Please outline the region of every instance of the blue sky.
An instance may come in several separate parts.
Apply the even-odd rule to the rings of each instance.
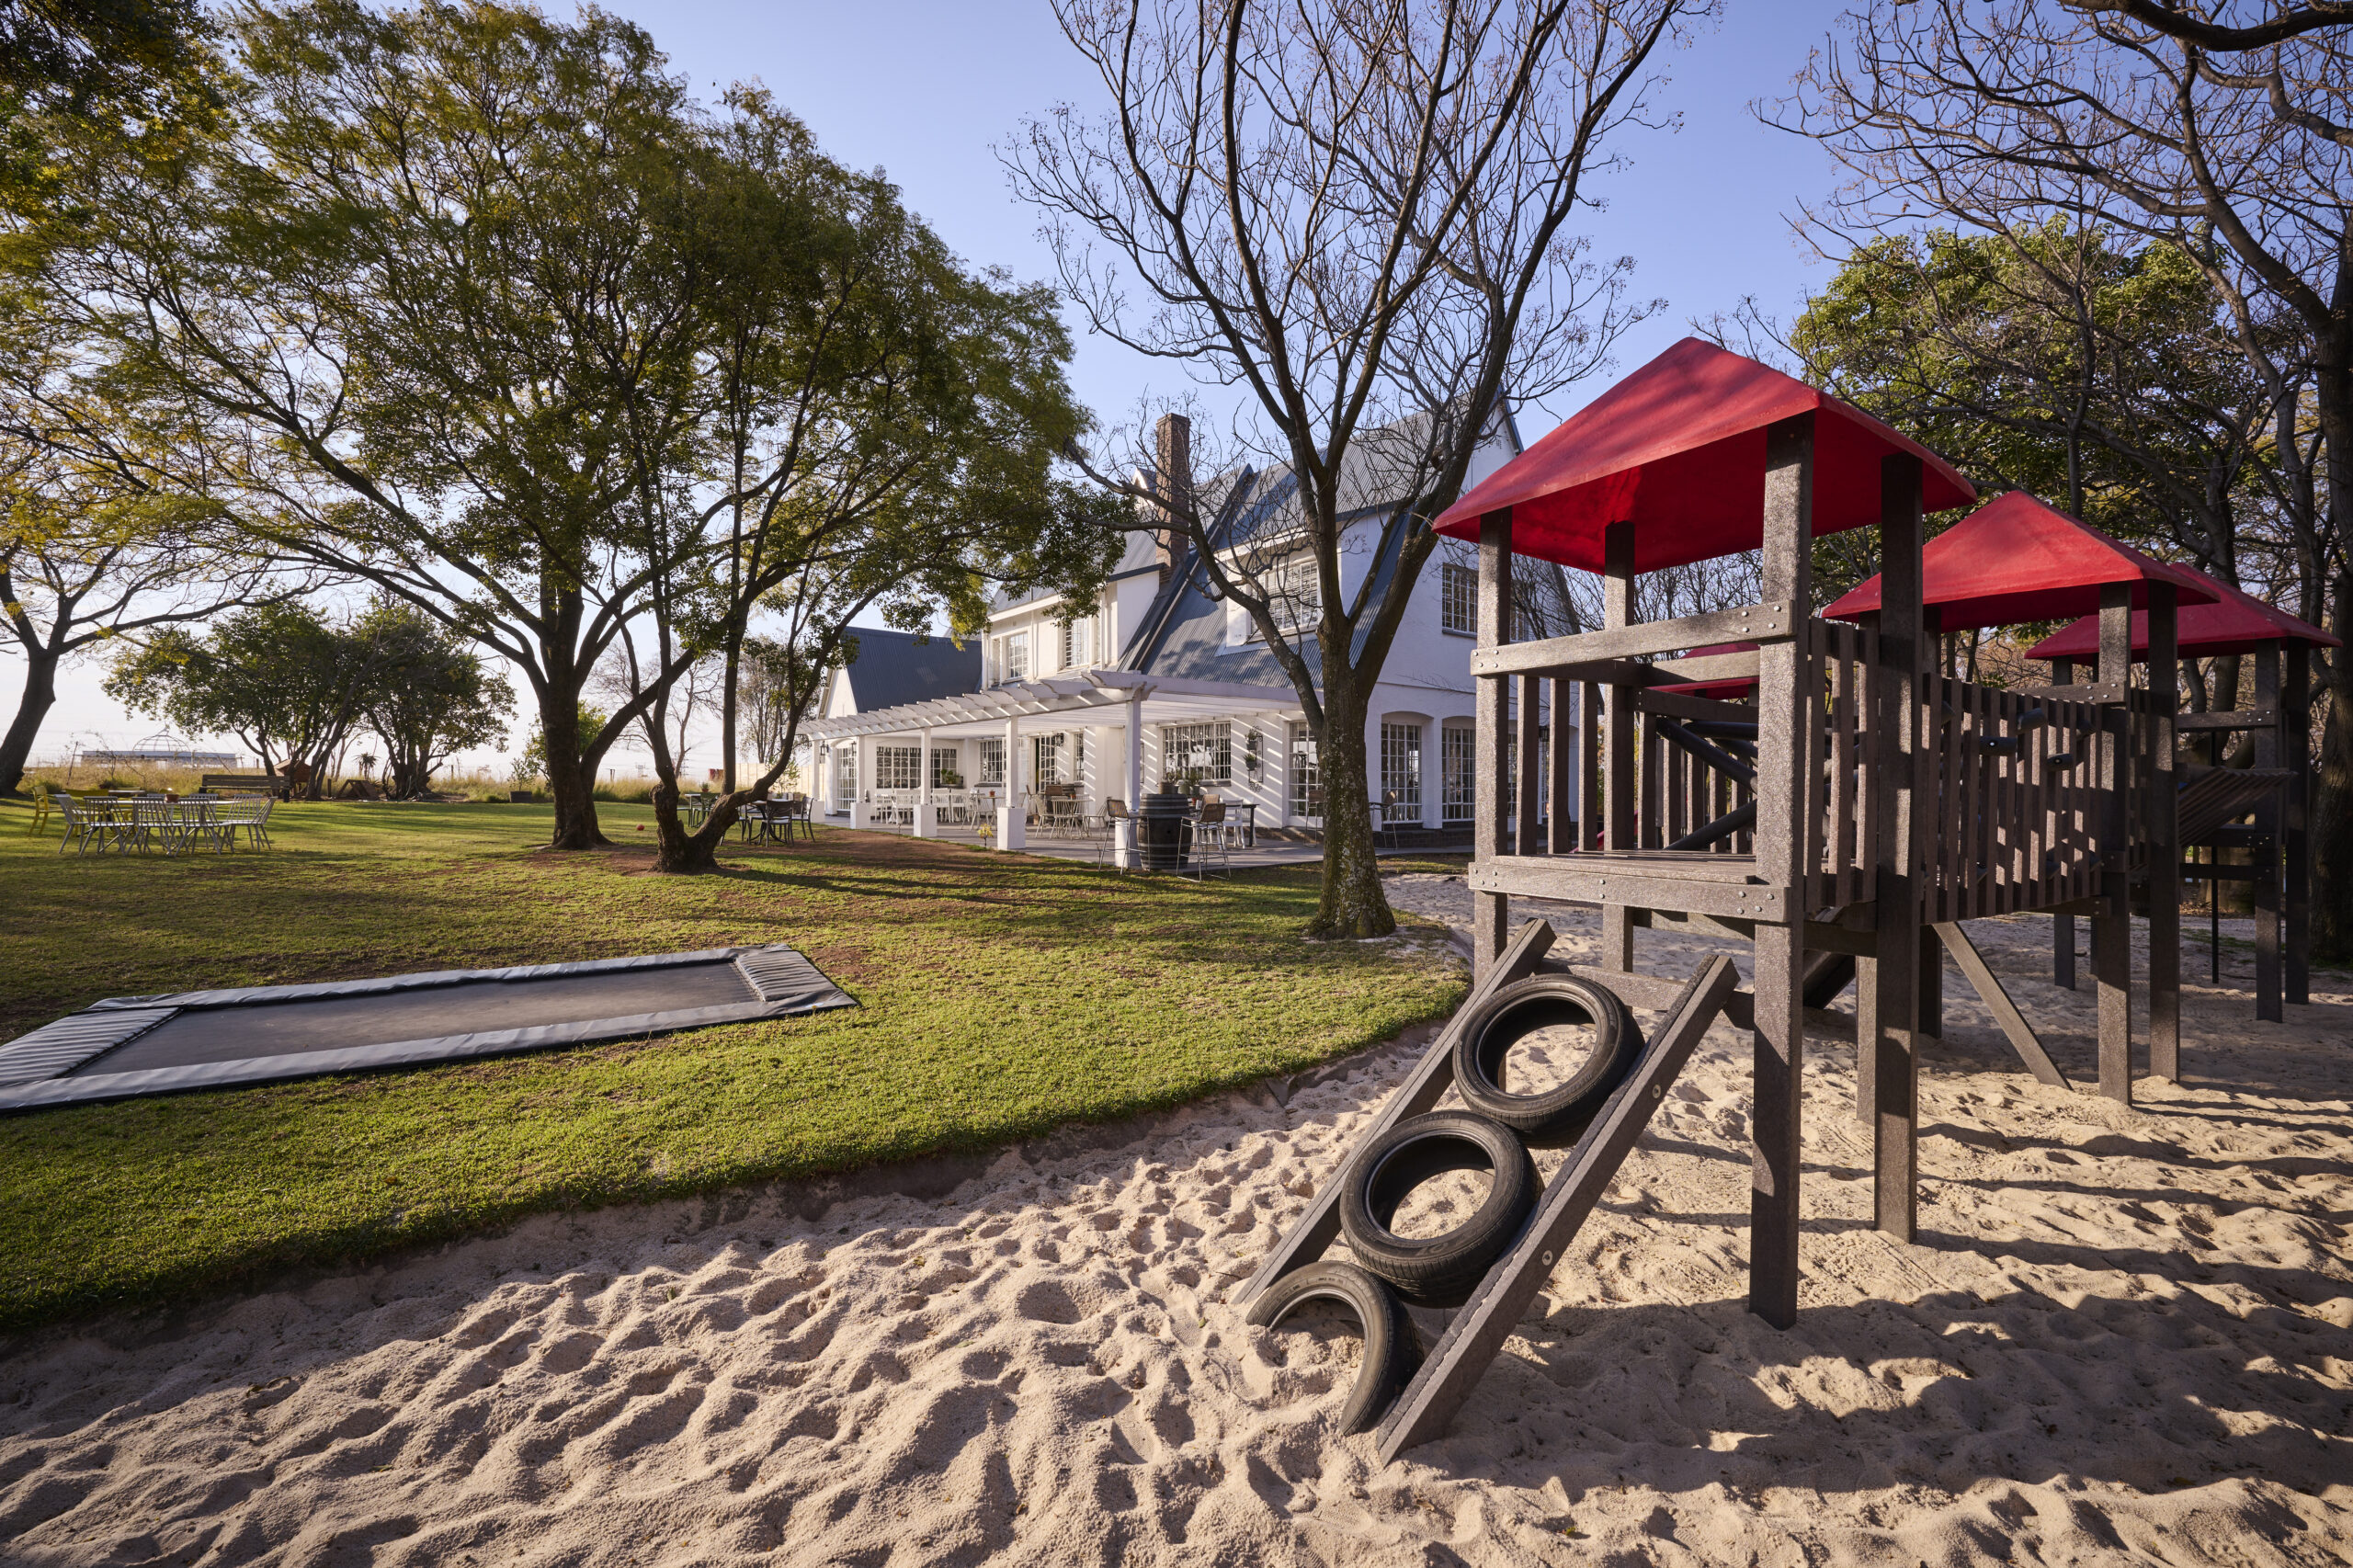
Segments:
[[[829,153],[855,166],[886,170],[914,208],[968,261],[1044,280],[1052,271],[1035,212],[1011,197],[994,150],[1029,115],[1064,100],[1090,105],[1094,84],[1041,0],[984,4],[830,4],[622,0],[610,8],[644,25],[700,96],[711,99],[731,82],[756,78],[808,123]],[[1781,96],[1842,8],[1820,0],[1730,0],[1720,21],[1699,21],[1688,44],[1657,60],[1669,80],[1652,101],[1680,119],[1679,130],[1631,131],[1616,143],[1631,165],[1594,186],[1607,208],[1586,218],[1595,256],[1635,257],[1634,293],[1666,298],[1668,309],[1630,333],[1617,352],[1619,372],[1636,367],[1687,333],[1688,321],[1732,309],[1746,294],[1783,317],[1828,275],[1790,232],[1787,217],[1833,188],[1837,172],[1815,145],[1758,124],[1748,105]],[[35,754],[62,756],[75,737],[126,744],[158,726],[124,713],[98,690],[103,669],[90,663],[62,672],[59,698]],[[1078,393],[1108,419],[1117,420],[1142,393],[1180,392],[1178,371],[1099,339],[1081,337],[1074,374]],[[1606,375],[1572,389],[1549,408],[1522,413],[1522,435],[1533,440],[1608,385]],[[0,658],[0,687],[12,707],[21,673],[13,660]]]

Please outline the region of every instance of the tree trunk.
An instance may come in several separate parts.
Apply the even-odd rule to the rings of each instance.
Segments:
[[[60,655],[29,642],[20,642],[27,658],[27,676],[17,713],[0,744],[0,795],[17,795],[32,745],[43,721],[55,701],[55,676]]]
[[[722,697],[722,792],[732,795],[737,789],[738,721],[739,677],[742,637],[739,628],[731,626],[726,640]]]
[[[1324,797],[1323,878],[1317,915],[1306,931],[1312,938],[1349,939],[1384,937],[1394,932],[1396,923],[1381,883],[1370,810],[1371,791],[1366,737],[1366,704],[1347,675],[1325,682],[1323,733],[1319,738],[1319,771]]]
[[[558,849],[585,849],[608,846],[610,841],[602,834],[593,796],[595,760],[581,758],[578,714],[578,680],[563,683],[551,678],[543,688],[541,720],[551,795],[554,804],[554,822],[550,846]]]

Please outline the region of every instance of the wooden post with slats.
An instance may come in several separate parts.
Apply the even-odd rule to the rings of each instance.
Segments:
[[[2132,786],[2129,691],[2130,676],[2131,584],[2103,585],[2099,615],[2099,682],[2120,699],[2103,706],[2096,784],[2098,790],[2101,913],[2093,918],[2093,958],[2097,988],[2099,1082],[2102,1095],[2125,1105],[2131,1101],[2130,984],[2131,963],[2128,885],[2131,846],[2128,792]]]
[[[2280,838],[2283,868],[2284,1000],[2290,1005],[2309,1005],[2310,888],[2311,853],[2309,822],[2312,762],[2310,737],[2310,669],[2313,652],[2305,642],[2283,641],[2280,652],[2284,662],[2280,731],[2285,764],[2297,775],[2287,789]]]
[[[2076,988],[2075,925],[2074,915],[2059,914],[2052,916],[2053,942],[2052,954],[2054,984],[2072,991]],[[2051,662],[2054,685],[2064,687],[2074,685],[2074,660],[2057,659]],[[2059,749],[2055,745],[2046,748],[2046,755]],[[2062,821],[2054,823],[2054,829],[2064,828]],[[2074,834],[2067,836],[2073,843]]]
[[[2178,1081],[2181,1040],[2180,961],[2181,851],[2177,825],[2175,749],[2178,697],[2177,594],[2173,584],[2151,582],[2147,590],[2147,754],[2150,771],[2146,790],[2148,819],[2145,839],[2149,869],[2150,1076],[2169,1081]]]
[[[2256,850],[2254,909],[2256,931],[2256,1018],[2276,1023],[2283,1019],[2281,943],[2281,812],[2277,803],[2268,802],[2256,810],[2254,822],[2262,840]],[[2254,651],[2256,708],[2281,714],[2280,664],[2286,645],[2269,642]],[[2283,761],[2282,733],[2284,715],[2253,732],[2255,767],[2279,768]]]
[[[1603,774],[1605,849],[1620,850],[1635,847],[1635,687],[1615,684],[1604,687],[1605,729],[1602,763]],[[1605,531],[1604,629],[1616,630],[1634,623],[1633,526],[1631,522],[1608,524]],[[1598,962],[1605,970],[1626,971],[1632,968],[1632,915],[1626,904],[1603,902]]]
[[[1813,638],[1802,623],[1795,635],[1762,647],[1756,689],[1758,808],[1754,835],[1756,875],[1766,884],[1797,891],[1787,922],[1756,925],[1754,936],[1751,1246],[1749,1309],[1779,1328],[1795,1324],[1799,1268],[1799,1199],[1805,953],[1802,892],[1811,881],[1815,825],[1805,811],[1820,717],[1816,711]],[[1763,524],[1763,591],[1765,601],[1809,604],[1815,415],[1810,412],[1768,426]]]
[[[1505,854],[1505,793],[1508,778],[1506,733],[1507,674],[1476,676],[1474,757],[1474,854],[1483,860]],[[1511,639],[1511,515],[1506,509],[1483,515],[1480,523],[1480,573],[1477,607],[1477,640],[1482,647],[1501,646]],[[1483,975],[1503,952],[1508,920],[1508,895],[1495,892],[1473,892],[1473,974]]]
[[[1868,1108],[1874,1137],[1874,1210],[1877,1229],[1909,1243],[1916,1234],[1917,1044],[1920,900],[1921,811],[1927,777],[1922,748],[1921,676],[1925,644],[1922,600],[1922,464],[1904,453],[1882,459],[1880,544],[1882,595],[1877,631],[1879,659],[1870,675],[1873,689],[1870,777],[1877,836],[1871,847],[1877,954],[1868,967],[1858,962],[1859,999],[1868,971],[1871,986],[1870,1032],[1864,1034],[1859,1000],[1858,1050],[1871,1058]]]

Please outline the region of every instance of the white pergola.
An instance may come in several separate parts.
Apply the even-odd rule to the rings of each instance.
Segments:
[[[1126,798],[1132,808],[1142,797],[1144,726],[1195,722],[1252,712],[1304,717],[1291,687],[1158,676],[1125,670],[1084,670],[1042,679],[1007,683],[979,691],[865,712],[818,719],[804,725],[804,733],[822,750],[888,737],[919,744],[922,756],[915,824],[916,835],[932,836],[938,830],[932,805],[932,751],[935,741],[1001,736],[1006,742],[1006,793],[1012,805],[999,810],[995,843],[1003,849],[1024,846],[1020,738],[1074,726],[1124,726]],[[865,826],[861,790],[853,793],[852,826]],[[1122,858],[1132,853],[1132,843],[1121,843]]]

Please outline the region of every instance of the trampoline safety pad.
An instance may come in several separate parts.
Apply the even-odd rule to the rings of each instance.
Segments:
[[[779,945],[487,970],[436,971],[350,982],[240,988],[107,999],[0,1046],[0,1112],[487,1057],[816,1012],[857,1004],[796,949]]]

